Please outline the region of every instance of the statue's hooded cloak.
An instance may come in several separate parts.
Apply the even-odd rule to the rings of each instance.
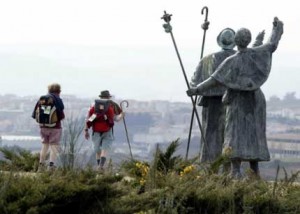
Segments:
[[[270,44],[266,44],[255,48],[249,48],[244,51],[240,51],[233,55],[227,58],[216,70],[211,76],[228,88],[239,90],[247,91],[251,91],[260,88],[267,79],[269,75],[271,68],[272,54],[274,46]]]

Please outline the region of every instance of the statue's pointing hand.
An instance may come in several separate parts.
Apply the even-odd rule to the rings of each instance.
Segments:
[[[264,40],[265,32],[263,29],[261,32],[260,31],[256,38],[256,40],[258,40],[262,42]]]

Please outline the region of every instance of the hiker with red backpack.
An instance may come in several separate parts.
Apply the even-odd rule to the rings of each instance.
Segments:
[[[48,86],[48,94],[41,96],[35,105],[34,110],[32,114],[32,118],[34,118],[39,125],[40,129],[40,134],[42,141],[42,147],[40,152],[39,167],[38,171],[42,171],[45,167],[46,155],[50,147],[50,157],[48,169],[51,170],[55,169],[55,162],[57,158],[60,147],[60,142],[62,134],[62,130],[61,121],[65,118],[64,111],[64,105],[62,100],[60,97],[61,87],[58,83],[53,83]]]
[[[92,137],[91,137],[96,155],[97,164],[97,168],[99,171],[103,171],[107,156],[110,149],[114,140],[113,131],[114,121],[120,121],[124,117],[124,113],[118,104],[111,100],[111,96],[109,90],[104,90],[99,94],[100,99],[95,100],[94,105],[89,109],[88,116],[86,121],[85,134],[85,138],[88,140],[90,137],[89,128],[92,128]]]

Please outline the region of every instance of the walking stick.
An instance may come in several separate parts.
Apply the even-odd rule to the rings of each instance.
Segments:
[[[170,24],[172,14],[167,14],[165,10],[164,13],[163,17],[160,17],[167,23],[163,24],[163,28],[164,27],[166,33],[170,33],[173,43],[177,56],[179,60],[180,64],[185,80],[186,84],[188,89],[190,89],[190,87],[185,71],[177,46],[172,32],[172,27]],[[196,116],[200,130],[203,141],[204,143],[205,141],[205,139],[203,137],[203,132],[201,124],[198,113],[196,107],[196,103],[193,97],[190,97],[193,105],[193,109],[196,115]]]
[[[125,115],[123,118],[123,121],[125,129],[127,141],[129,148],[131,158],[133,161],[133,157],[130,143],[128,134],[127,127],[125,119]],[[125,103],[126,103],[126,107],[130,106],[129,105],[129,102],[126,100],[124,100],[120,102],[120,106],[123,112],[123,108],[122,104]]]
[[[206,34],[206,30],[208,29],[209,23],[207,20],[208,14],[208,6],[207,8],[206,6],[202,8],[201,13],[203,16],[204,10],[206,11],[204,23],[201,26],[204,31],[202,43],[201,53],[200,57],[200,61],[203,57],[204,49]],[[193,108],[191,117],[189,133],[188,137],[188,141],[186,153],[186,160],[188,157],[189,147],[190,143],[192,130],[194,121],[194,112],[195,114],[194,108]],[[195,99],[196,101],[198,98],[196,94]],[[204,135],[203,138],[204,140]]]

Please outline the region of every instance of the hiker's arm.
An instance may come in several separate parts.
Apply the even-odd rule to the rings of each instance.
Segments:
[[[39,102],[37,102],[32,113],[31,117],[34,119],[36,118],[36,111],[38,103]]]
[[[121,112],[120,114],[116,115],[115,114],[114,121],[118,122],[124,118],[125,114],[125,112]]]
[[[85,134],[84,133],[85,139],[86,139],[88,140],[90,136],[89,137],[89,133],[88,131],[90,126],[90,122],[88,121],[89,117],[93,114],[94,110],[94,109],[92,106],[89,110],[89,113],[88,111],[87,117],[85,121],[85,126],[84,130]]]
[[[60,117],[59,115],[60,120],[62,120],[66,117],[65,116],[63,109],[62,111],[59,111]]]

